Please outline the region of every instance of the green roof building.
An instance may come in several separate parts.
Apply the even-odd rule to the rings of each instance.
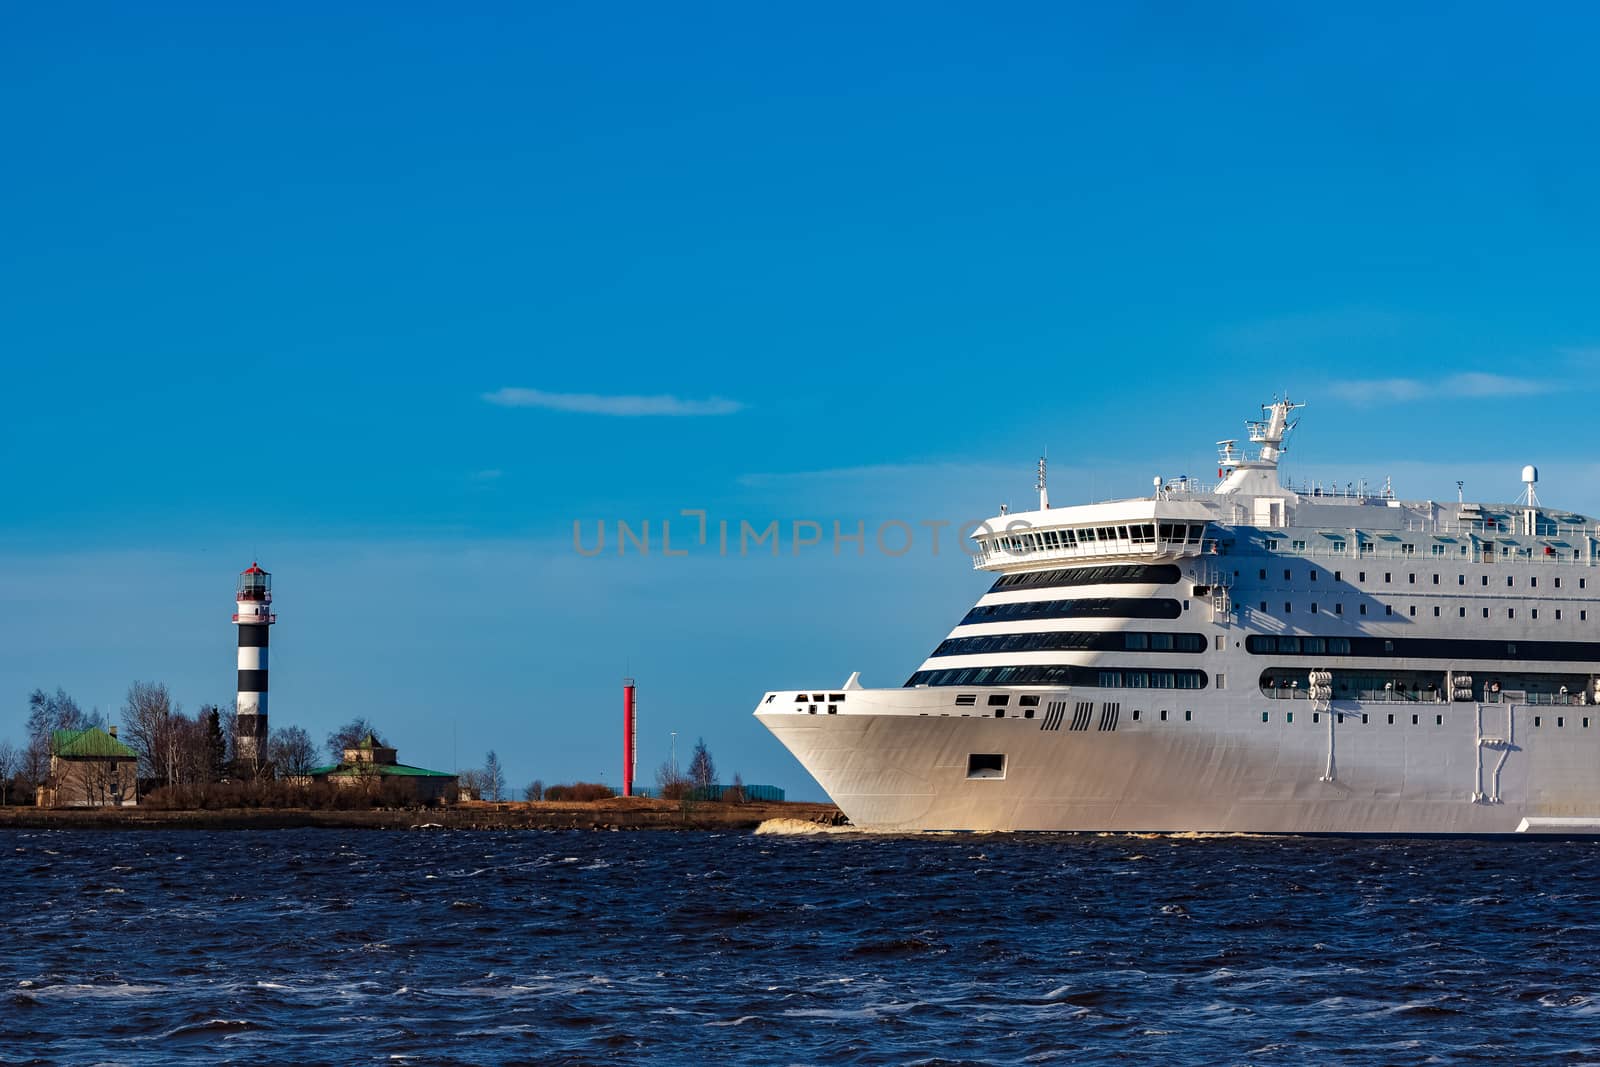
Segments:
[[[340,763],[312,769],[306,774],[312,781],[327,782],[343,787],[356,788],[380,788],[392,782],[399,784],[388,788],[404,788],[420,803],[453,803],[459,795],[459,777],[454,773],[431,770],[399,763],[396,750],[369,733],[359,743],[344,750],[344,759]]]
[[[117,727],[107,729],[93,728],[54,731],[51,738],[50,772],[47,781],[39,788],[37,802],[42,807],[132,806],[138,802],[137,753],[117,739]]]

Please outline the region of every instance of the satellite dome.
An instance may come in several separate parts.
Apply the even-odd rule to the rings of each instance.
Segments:
[[[1536,483],[1538,480],[1538,472],[1536,466],[1530,464],[1523,467],[1521,480],[1525,483]]]

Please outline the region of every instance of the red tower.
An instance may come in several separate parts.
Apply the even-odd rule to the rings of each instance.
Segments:
[[[633,678],[624,678],[624,742],[623,765],[623,796],[628,797],[633,795],[633,783],[636,771],[637,749],[637,722],[636,685]]]

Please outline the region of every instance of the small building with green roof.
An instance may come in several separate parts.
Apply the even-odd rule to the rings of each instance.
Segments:
[[[50,772],[47,780],[39,787],[37,801],[42,807],[77,807],[132,806],[138,803],[138,753],[117,739],[117,727],[55,730],[51,738]]]
[[[431,770],[399,763],[397,759],[397,749],[386,745],[370,732],[356,744],[344,750],[344,758],[340,763],[311,769],[305,777],[314,782],[328,782],[339,787],[377,789],[403,789],[418,802],[427,804],[456,802],[459,795],[459,778],[454,773]]]

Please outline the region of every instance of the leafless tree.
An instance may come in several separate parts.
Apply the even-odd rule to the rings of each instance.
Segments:
[[[62,688],[58,687],[53,695],[38,688],[30,694],[27,727],[28,740],[22,756],[22,770],[31,789],[44,783],[49,774],[53,737],[56,731],[85,728],[89,726],[103,724],[86,717],[77,704]]]
[[[314,768],[316,757],[316,751],[310,735],[304,729],[297,726],[291,726],[272,731],[268,745],[269,761],[276,766],[280,774],[299,776],[304,775]]]
[[[668,760],[662,763],[655,774],[659,794],[663,799],[676,800],[686,798],[692,790],[692,782]]]
[[[21,766],[21,757],[19,751],[10,741],[0,739],[0,806],[10,803],[11,794],[14,784],[14,780]]]
[[[111,758],[97,758],[85,760],[82,767],[82,779],[85,799],[90,806],[108,806],[116,800],[119,787],[119,777],[117,763]]]
[[[529,802],[538,802],[543,800],[545,789],[544,783],[540,779],[536,779],[525,788],[524,795],[524,799]]]
[[[378,739],[379,744],[385,744],[381,736],[370,721],[364,717],[357,717],[327,735],[327,750],[333,763],[343,762],[345,749],[355,747],[370,733]]]
[[[181,758],[180,743],[181,728],[177,720],[181,719],[181,709],[175,704],[167,687],[161,683],[135,681],[130,686],[121,711],[122,726],[121,739],[136,751],[139,757],[139,773],[144,777],[157,779],[163,784],[178,784]]]
[[[458,778],[460,790],[464,793],[470,793],[473,800],[482,800],[487,792],[483,779],[483,772],[478,769],[468,769],[460,772]]]
[[[506,781],[502,766],[495,751],[491,750],[486,754],[485,765],[483,771],[483,784],[489,795],[488,799],[498,802],[506,789]]]
[[[704,740],[698,739],[691,758],[688,776],[692,788],[704,798],[716,782],[715,765]]]
[[[721,799],[726,802],[740,805],[746,801],[744,786],[741,774],[735,772],[730,788],[722,795]]]

